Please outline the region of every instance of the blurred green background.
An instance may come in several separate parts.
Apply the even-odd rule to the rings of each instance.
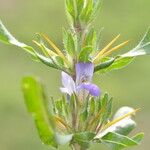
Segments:
[[[0,44],[0,150],[47,150],[52,148],[42,145],[39,139],[31,117],[27,112],[25,107],[21,90],[21,80],[24,75],[34,75],[39,77],[46,86],[48,95],[57,98],[60,96],[59,87],[61,85],[60,78],[60,72],[51,69],[39,63],[33,62],[25,52],[18,48],[2,44]],[[121,106],[128,105],[137,108],[142,108],[135,118],[138,123],[137,131],[145,131],[145,137],[141,145],[138,147],[133,148],[133,150],[148,150],[150,146],[149,140],[150,138],[150,116],[149,118],[150,110],[150,57],[148,56],[137,58],[129,67],[103,75],[95,75],[94,79],[103,91],[108,91],[114,98],[114,111]],[[19,39],[27,43],[32,45],[32,40],[34,37],[34,33],[39,32],[46,33],[58,43],[59,47],[62,47],[62,38],[61,31],[63,26],[67,27],[67,23],[64,8],[64,0],[0,0],[0,17],[4,23],[11,32],[14,35]],[[115,36],[120,33],[122,36],[120,40],[131,39],[130,44],[126,47],[124,51],[128,50],[136,44],[147,29],[150,24],[150,0],[105,0],[102,8],[95,22],[95,26],[98,31],[101,27],[105,27],[103,32],[102,41],[102,46],[111,40]],[[100,149],[103,150],[107,150],[107,148],[97,145],[93,145],[91,149],[96,150]],[[67,149],[63,147],[59,149]]]

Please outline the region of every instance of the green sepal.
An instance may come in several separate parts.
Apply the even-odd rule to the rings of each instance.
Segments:
[[[41,140],[44,144],[49,145],[55,147],[57,147],[57,143],[56,143],[54,130],[55,126],[55,122],[54,122],[52,114],[48,111],[47,104],[48,103],[43,87],[40,82],[35,79],[32,77],[25,77],[22,82],[22,87],[25,100],[26,105],[28,110],[32,115],[35,121],[36,126]]]
[[[78,15],[79,17],[84,7],[85,1],[86,0],[76,0],[76,3]]]

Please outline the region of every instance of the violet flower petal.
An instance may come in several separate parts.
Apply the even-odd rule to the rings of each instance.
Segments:
[[[99,87],[97,85],[89,83],[82,83],[84,84],[80,84],[77,88],[78,91],[84,89],[88,91],[90,95],[97,97],[100,96],[100,92],[101,94]]]
[[[76,84],[78,85],[84,82],[91,82],[93,75],[94,70],[94,66],[93,63],[87,63],[79,62],[81,63],[77,63],[76,66]]]

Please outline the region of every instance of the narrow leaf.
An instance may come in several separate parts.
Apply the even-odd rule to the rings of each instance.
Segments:
[[[101,141],[112,149],[115,150],[120,150],[120,149],[129,147],[138,145],[140,143],[138,143],[131,138],[128,137],[120,134],[109,132],[108,134],[103,137],[102,137]]]

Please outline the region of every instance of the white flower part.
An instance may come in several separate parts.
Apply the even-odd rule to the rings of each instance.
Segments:
[[[134,120],[131,119],[132,115],[128,117],[127,117],[120,121],[109,127],[105,130],[101,132],[98,134],[97,135],[95,138],[95,139],[99,138],[97,139],[101,138],[107,134],[107,133],[112,132],[117,132],[121,129],[123,129],[128,126],[136,126],[136,124]],[[113,120],[117,119],[129,113],[134,111],[134,109],[130,107],[125,106],[125,107],[120,108],[116,113],[113,118]]]
[[[63,72],[62,72],[61,76],[62,74],[62,83],[63,87],[60,88],[61,92],[66,93],[70,95],[75,92],[76,92],[76,86],[74,81],[71,76],[70,77],[67,73]]]
[[[134,111],[134,109],[130,107],[126,106],[122,107],[121,107],[116,113],[113,118],[114,119],[116,119],[125,115],[126,114]],[[131,118],[133,116],[130,116],[126,118]]]

